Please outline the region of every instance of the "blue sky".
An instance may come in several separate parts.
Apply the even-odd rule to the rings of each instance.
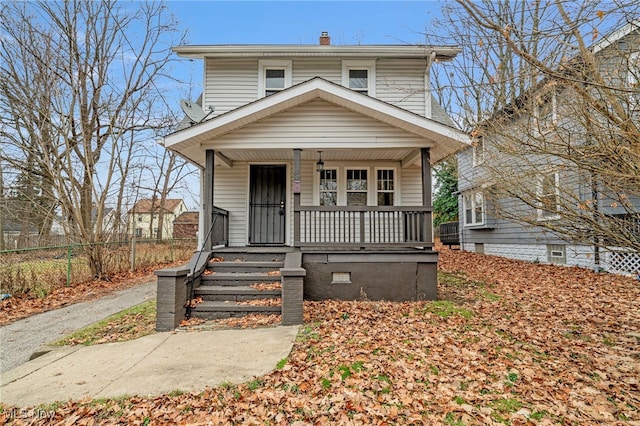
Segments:
[[[167,1],[168,8],[178,20],[180,29],[188,31],[187,44],[317,44],[321,31],[329,32],[332,44],[416,44],[424,42],[424,34],[432,20],[438,16],[442,3],[434,1],[397,1]],[[192,83],[177,86],[173,84],[167,87],[167,100],[177,106],[180,97],[198,98],[202,90],[202,60],[193,61],[176,57],[179,61],[173,65],[173,75]],[[197,209],[197,194],[181,191],[177,195],[185,199],[190,209]],[[194,176],[189,187],[198,188],[197,182]]]
[[[434,1],[399,1],[176,1],[169,1],[168,6],[181,23],[182,28],[189,30],[188,44],[316,44],[321,31],[328,31],[332,38],[332,44],[413,44],[423,42],[423,33],[434,15],[438,14],[442,3]]]

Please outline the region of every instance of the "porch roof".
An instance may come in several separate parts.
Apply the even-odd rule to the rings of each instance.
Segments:
[[[418,145],[409,146],[395,140],[379,141],[354,147],[353,151],[369,152],[385,153],[395,153],[386,157],[390,159],[400,157],[415,160],[415,150],[421,147],[429,147],[431,151],[431,162],[435,163],[469,146],[471,141],[467,134],[454,128],[366,95],[351,90],[318,77],[317,77],[272,95],[258,100],[203,122],[181,130],[164,137],[161,142],[166,148],[174,151],[195,164],[204,167],[205,153],[205,145],[216,149],[215,139],[243,128],[258,121],[307,103],[319,99],[362,115],[417,136],[424,141]],[[288,155],[291,150],[300,146],[278,146],[272,153],[282,158],[282,154]],[[225,147],[236,152],[243,150],[256,150],[255,146],[243,146]],[[319,150],[336,148],[325,142],[313,148]],[[220,156],[223,162],[234,160],[225,157],[223,152]],[[260,147],[263,155],[266,147]]]

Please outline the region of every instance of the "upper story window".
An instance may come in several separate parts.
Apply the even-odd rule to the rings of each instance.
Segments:
[[[292,83],[292,60],[259,60],[258,98],[269,96],[290,87]]]
[[[534,109],[534,113],[536,125],[536,132],[540,134],[545,134],[551,131],[557,124],[557,94],[554,86],[545,90],[535,98]]]
[[[558,203],[559,197],[559,174],[556,172],[551,172],[544,175],[540,176],[538,184],[538,195],[539,199],[538,218],[540,220],[554,219],[558,218],[559,207]]]
[[[358,92],[371,96],[375,96],[375,60],[358,60],[356,61],[342,61],[342,85]]]
[[[470,192],[463,195],[464,223],[465,225],[480,225],[484,223],[484,200],[483,193],[479,191],[475,192]]]

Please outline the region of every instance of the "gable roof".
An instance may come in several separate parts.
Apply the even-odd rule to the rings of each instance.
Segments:
[[[196,224],[196,226],[199,222],[199,212],[185,212],[181,214],[174,220],[174,224]]]
[[[161,204],[159,200],[152,201],[151,199],[142,199],[141,201],[140,199],[128,213],[143,214],[157,213],[161,208],[166,212],[174,212],[178,205],[184,201],[181,199],[166,199],[164,203]]]
[[[321,99],[334,105],[339,106],[418,136],[429,141],[431,149],[431,161],[435,163],[458,151],[467,147],[470,143],[469,136],[462,131],[380,100],[354,91],[316,76],[309,80],[267,97],[262,98],[216,117],[188,128],[180,130],[165,137],[162,142],[165,147],[178,152],[193,163],[204,166],[204,155],[199,148],[195,154],[193,148],[258,121],[317,99]],[[395,148],[392,143],[386,148]]]

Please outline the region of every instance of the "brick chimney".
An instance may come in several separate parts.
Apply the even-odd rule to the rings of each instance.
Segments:
[[[320,36],[319,39],[319,44],[322,45],[330,45],[330,37],[328,33],[329,32],[323,31]]]

